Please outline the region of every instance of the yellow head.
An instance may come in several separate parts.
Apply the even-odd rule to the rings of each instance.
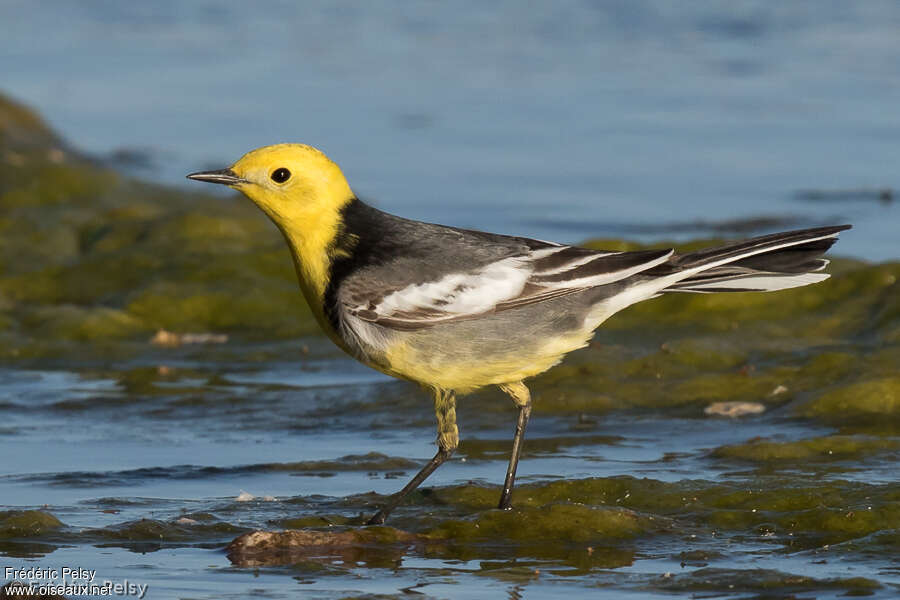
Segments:
[[[337,213],[341,207],[353,198],[353,193],[339,167],[317,148],[301,144],[279,144],[264,147],[248,152],[229,168],[218,171],[191,173],[188,178],[227,185],[241,191],[257,205],[286,233],[303,234],[306,230],[317,227],[321,218]]]
[[[328,254],[333,241],[339,232],[341,208],[353,199],[354,195],[339,167],[318,149],[303,144],[280,144],[260,148],[247,153],[229,168],[217,171],[197,172],[187,176],[191,179],[227,185],[242,192],[266,213],[283,233],[291,249],[302,287],[308,300],[321,299],[327,284],[328,270],[331,258]]]

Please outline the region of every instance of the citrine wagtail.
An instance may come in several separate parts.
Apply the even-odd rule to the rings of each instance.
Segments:
[[[303,294],[323,330],[342,349],[365,364],[390,375],[418,383],[432,392],[437,420],[438,451],[428,464],[368,522],[381,524],[395,507],[453,453],[459,441],[455,409],[457,395],[495,384],[508,394],[519,410],[510,461],[498,507],[508,509],[525,428],[531,412],[531,396],[523,381],[553,367],[568,353],[587,345],[597,327],[613,314],[637,302],[674,292],[776,291],[826,280],[824,253],[849,224],[785,232],[679,255],[672,249],[619,252],[600,251],[525,238],[495,234],[409,220],[380,211],[357,198],[338,166],[319,150],[303,144],[280,144],[251,151],[225,170],[191,173],[188,178],[227,185],[244,193],[277,224],[289,246]]]

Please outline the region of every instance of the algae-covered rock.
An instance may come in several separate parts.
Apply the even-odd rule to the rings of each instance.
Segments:
[[[0,511],[0,538],[19,538],[39,536],[45,533],[59,529],[65,525],[53,515],[44,511],[32,510]]]
[[[130,338],[147,333],[148,329],[147,325],[134,316],[123,310],[104,307],[87,307],[65,304],[54,306],[40,306],[22,311],[22,324],[34,331],[37,335],[66,340],[85,341]]]
[[[504,542],[544,542],[587,543],[612,539],[631,538],[647,531],[652,526],[648,519],[628,510],[603,507],[594,507],[581,504],[557,503],[538,507],[523,507],[508,511],[496,509],[484,512],[471,519],[448,520],[428,532],[428,536],[434,539],[447,539],[457,544],[477,540],[488,540],[493,543]]]
[[[32,149],[47,150],[60,147],[61,141],[37,113],[0,92],[0,146],[7,151],[6,161],[15,163],[21,160],[9,155],[10,152]]]
[[[594,478],[522,484],[516,491],[513,510],[496,510],[496,487],[473,484],[463,484],[419,492],[415,510],[404,510],[394,522],[403,528],[362,527],[362,519],[344,514],[308,515],[278,523],[292,529],[275,532],[256,531],[238,537],[228,548],[230,560],[244,567],[339,559],[346,563],[397,560],[404,554],[426,554],[450,560],[501,561],[481,568],[487,571],[498,570],[499,575],[522,565],[505,563],[512,557],[542,559],[578,572],[632,564],[635,547],[643,543],[670,548],[672,539],[693,540],[695,532],[721,539],[756,539],[792,551],[821,548],[840,543],[868,544],[873,535],[883,544],[890,543],[889,535],[900,527],[900,493],[891,483],[867,484],[853,481],[804,479],[771,476],[756,486],[744,479],[720,482],[699,480],[665,481],[627,477]],[[715,558],[706,547],[684,549],[678,543],[680,560],[709,562]],[[365,500],[364,514],[382,500],[368,496],[355,498],[355,503]]]
[[[15,359],[98,351],[98,342],[146,338],[146,333],[163,327],[179,332],[228,331],[243,332],[250,337],[291,337],[318,331],[299,293],[290,256],[280,235],[259,211],[239,197],[225,198],[140,183],[68,149],[37,115],[13,101],[0,96],[0,329],[6,334],[0,358]]]
[[[681,506],[686,486],[669,484],[653,479],[622,476],[602,478],[572,479],[533,484],[520,484],[516,489],[514,503],[519,510],[534,509],[557,504],[570,504],[603,507],[622,506],[633,510],[653,512],[659,514],[663,511]],[[434,500],[442,504],[481,510],[496,504],[497,488],[471,483],[434,490]]]
[[[714,450],[712,454],[715,458],[734,459],[757,462],[860,459],[872,454],[900,450],[900,441],[888,438],[871,438],[859,436],[834,435],[788,442],[775,442],[767,440],[753,440],[745,443],[723,446]]]
[[[821,579],[804,575],[793,574],[767,569],[733,569],[709,567],[673,576],[668,576],[654,583],[662,590],[677,593],[691,593],[705,597],[711,597],[715,594],[730,595],[734,592],[747,593],[759,592],[756,598],[785,598],[806,597],[807,593],[821,591],[843,591],[843,596],[854,596],[869,595],[883,587],[877,581],[861,577],[842,578],[838,577]]]
[[[857,419],[872,420],[900,418],[900,379],[897,375],[860,381],[842,386],[822,394],[803,406],[800,410],[802,415],[822,418],[826,420],[839,421]]]
[[[181,542],[194,540],[199,538],[224,537],[236,534],[246,530],[226,522],[214,521],[202,521],[194,519],[178,519],[171,521],[163,521],[152,519],[139,519],[100,529],[92,529],[85,532],[84,537],[108,540],[143,542]]]
[[[629,539],[637,536],[693,530],[757,534],[773,542],[779,541],[794,549],[818,547],[894,530],[900,526],[900,493],[893,484],[865,484],[849,481],[798,480],[796,476],[770,477],[758,488],[742,482],[722,483],[698,480],[668,482],[630,477],[590,478],[521,485],[516,491],[513,511],[501,511],[490,508],[496,500],[496,489],[472,484],[454,486],[435,490],[429,501],[464,516],[440,520],[425,531],[433,539],[444,539],[465,547],[478,543],[544,545],[599,544],[604,539]]]
[[[646,532],[655,526],[653,519],[624,509],[563,503],[504,511],[493,509],[458,518],[407,518],[416,531],[401,530],[390,527],[363,527],[347,528],[347,518],[326,519],[310,517],[287,521],[282,524],[299,527],[281,531],[255,531],[243,534],[231,542],[227,548],[229,560],[240,566],[287,565],[314,559],[341,559],[347,563],[365,562],[372,566],[382,566],[400,558],[411,546],[427,552],[450,557],[495,556],[494,552],[483,547],[486,543],[494,548],[507,547],[500,555],[523,551],[542,553],[539,547],[554,548],[550,554],[566,556],[566,562],[584,567],[629,565],[634,555],[626,550],[601,549],[595,557],[593,544],[633,538]]]

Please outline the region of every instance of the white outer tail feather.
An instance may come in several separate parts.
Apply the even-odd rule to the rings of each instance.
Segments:
[[[726,290],[730,289],[767,292],[768,291],[776,291],[818,283],[829,278],[830,274],[818,273],[784,274],[769,273],[771,274],[747,275],[735,276],[735,278],[694,284],[689,287],[680,288],[676,287],[666,289],[665,292],[714,293],[719,290]]]
[[[839,231],[830,234],[809,238],[804,238],[775,245],[758,247],[741,254],[704,264],[665,276],[649,280],[640,284],[627,288],[620,293],[597,304],[585,319],[585,325],[593,329],[614,314],[635,303],[658,296],[664,292],[675,291],[690,292],[703,285],[693,285],[685,289],[670,288],[677,283],[699,273],[716,267],[735,262],[760,254],[773,252],[790,247],[827,239],[837,238]],[[730,286],[736,289],[750,288],[750,280],[756,280],[771,286],[759,291],[776,291],[816,283],[828,278],[828,274],[816,273],[784,274],[760,273],[760,275],[741,275],[740,280],[711,282],[706,286],[721,288]],[[711,293],[700,289],[697,293]],[[757,290],[757,284],[751,288]]]

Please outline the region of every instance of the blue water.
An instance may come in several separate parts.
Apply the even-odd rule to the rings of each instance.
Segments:
[[[357,193],[396,213],[433,221],[572,242],[595,236],[680,239],[710,234],[710,225],[751,216],[777,218],[758,230],[850,221],[858,228],[841,239],[840,252],[874,260],[900,258],[898,201],[879,203],[877,190],[898,188],[900,7],[896,2],[704,2],[630,1],[521,4],[516,2],[390,3],[316,2],[86,2],[8,0],[0,5],[2,90],[36,107],[76,146],[103,157],[122,150],[138,159],[136,173],[182,186],[185,172],[228,165],[248,149],[280,141],[301,141],[321,147],[342,165]],[[822,200],[797,199],[804,189],[835,193]],[[726,229],[712,233],[735,236],[756,231]],[[874,190],[854,199],[840,193],[855,190]]]
[[[710,552],[712,568],[732,570],[733,588],[713,597],[749,599],[754,568],[796,574],[795,578],[864,577],[881,584],[871,598],[893,598],[900,586],[895,557],[854,552],[853,543],[796,552],[750,529],[738,534],[688,526],[672,535],[648,535],[636,540],[610,540],[610,551],[623,562],[582,571],[553,559],[522,556],[460,558],[438,552],[398,551],[394,566],[365,562],[365,552],[354,562],[321,556],[286,567],[248,568],[231,565],[222,548],[234,535],[190,531],[183,540],[114,537],[120,527],[148,518],[165,524],[206,513],[240,528],[281,529],[282,519],[356,509],[343,503],[361,492],[393,493],[412,473],[408,467],[392,475],[382,469],[269,470],[261,464],[324,460],[371,452],[410,458],[421,464],[433,451],[434,430],[429,407],[415,386],[378,378],[352,377],[365,372],[349,358],[340,358],[321,340],[309,340],[316,377],[304,379],[277,363],[257,371],[215,363],[191,365],[196,373],[173,377],[173,385],[149,395],[131,393],[115,380],[84,372],[0,369],[0,401],[6,402],[0,453],[6,460],[0,479],[0,510],[44,508],[66,523],[64,531],[28,540],[0,540],[0,567],[81,568],[97,570],[98,578],[150,586],[146,598],[342,598],[368,594],[407,594],[410,588],[430,598],[554,598],[572,595],[605,598],[665,599],[677,596],[662,587],[669,578],[701,577],[703,564],[686,564],[678,557],[686,550]],[[763,486],[754,469],[710,461],[709,448],[761,436],[790,440],[831,431],[806,420],[787,419],[779,412],[735,420],[680,417],[666,411],[606,414],[590,432],[609,438],[604,444],[575,433],[578,415],[542,415],[539,407],[529,427],[529,441],[568,435],[570,443],[553,451],[528,450],[519,470],[519,483],[626,475],[669,482],[692,481],[702,488],[713,482],[740,482],[749,489]],[[508,441],[515,413],[505,398],[479,396],[461,399],[458,412],[465,438],[459,454],[433,475],[428,484],[438,486],[476,481],[498,486],[505,470],[506,453],[467,453],[473,439]],[[798,486],[812,479],[857,478],[870,486],[895,481],[895,460],[843,463],[837,471],[797,469]],[[223,397],[208,384],[200,391],[177,390],[175,384],[192,383],[198,373],[216,374]],[[840,598],[845,589],[816,588],[804,597]],[[415,506],[401,509],[396,516],[436,508]],[[253,494],[254,500],[236,501],[240,494]]]

